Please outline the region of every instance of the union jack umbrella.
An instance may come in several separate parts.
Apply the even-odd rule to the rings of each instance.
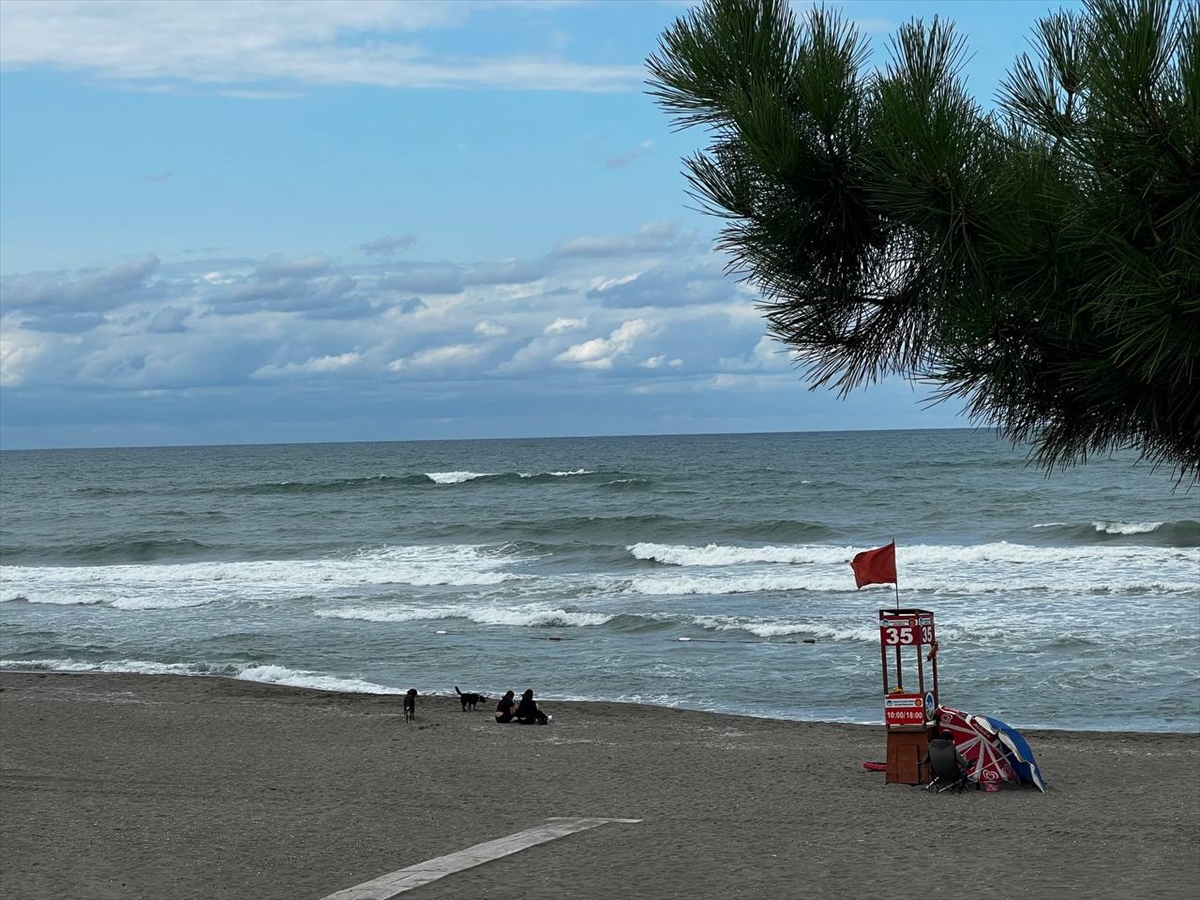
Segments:
[[[968,780],[978,784],[1019,783],[1018,778],[1008,760],[1005,747],[990,731],[974,722],[975,717],[959,710],[944,706],[938,706],[937,717],[940,729],[950,733],[955,743],[956,748],[969,763]]]

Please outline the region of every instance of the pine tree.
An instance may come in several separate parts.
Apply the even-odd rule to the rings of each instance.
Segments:
[[[975,423],[997,427],[1015,442],[1028,442],[1037,463],[1051,470],[1120,448],[1136,448],[1151,464],[1171,464],[1180,480],[1200,481],[1200,16],[1197,4],[1167,0],[1088,0],[1082,11],[1053,13],[1035,25],[1031,54],[1018,57],[990,110],[966,91],[961,74],[966,48],[949,23],[911,21],[891,40],[889,64],[869,70],[869,45],[852,24],[825,8],[798,17],[785,0],[707,0],[668,28],[648,61],[650,93],[680,127],[705,126],[712,145],[684,161],[692,193],[708,211],[726,220],[717,246],[728,254],[730,271],[757,288],[770,331],[793,350],[810,383],[843,393],[894,374],[932,385],[938,399],[959,398]]]

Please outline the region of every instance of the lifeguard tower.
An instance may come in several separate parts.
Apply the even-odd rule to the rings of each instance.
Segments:
[[[931,734],[936,726],[936,711],[938,704],[937,645],[933,613],[926,609],[879,610],[879,620],[886,729],[887,733],[886,782],[914,785],[928,783],[923,764]],[[926,677],[926,662],[930,667],[930,678]]]

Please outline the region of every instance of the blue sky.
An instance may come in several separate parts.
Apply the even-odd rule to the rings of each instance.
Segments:
[[[645,58],[688,3],[623,0],[592,2],[295,2],[0,0],[0,448],[943,427],[967,426],[954,407],[928,407],[920,388],[895,379],[840,399],[826,391],[811,392],[766,331],[752,292],[727,277],[712,244],[719,223],[690,209],[679,159],[705,144],[701,131],[672,132],[669,119],[644,93]],[[953,19],[969,43],[968,80],[977,97],[988,100],[1049,2],[860,1],[836,4],[869,36],[881,62],[895,27],[912,17]]]

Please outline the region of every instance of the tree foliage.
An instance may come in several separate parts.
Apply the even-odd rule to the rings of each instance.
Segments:
[[[648,62],[650,92],[680,127],[706,126],[712,145],[684,161],[692,193],[708,211],[726,219],[718,244],[730,257],[730,270],[757,287],[771,332],[793,349],[812,384],[845,392],[892,374],[932,383],[937,397],[962,399],[974,422],[999,428],[1049,469],[1120,448],[1135,448],[1153,464],[1170,463],[1181,479],[1200,480],[1200,41],[1197,5],[1169,0],[1088,0],[1081,12],[1056,12],[1036,24],[1029,53],[1016,60],[990,111],[967,93],[961,73],[967,49],[950,24],[937,20],[905,24],[891,41],[889,64],[868,69],[869,47],[852,23],[823,8],[798,17],[785,0],[708,0],[668,28]]]

